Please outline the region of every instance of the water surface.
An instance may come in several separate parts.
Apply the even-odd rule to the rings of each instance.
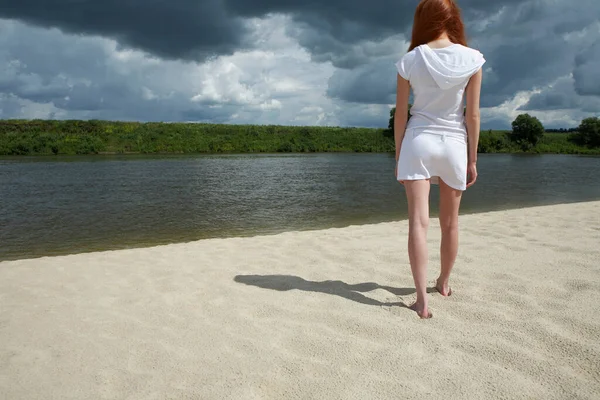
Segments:
[[[406,218],[406,201],[403,187],[395,182],[393,154],[278,154],[269,155],[109,156],[0,158],[0,260],[146,246],[216,237],[243,236],[391,221]],[[461,213],[467,213],[549,204],[600,200],[600,157],[549,155],[479,155],[479,177],[478,184],[464,194]],[[432,215],[437,208],[437,186],[432,189]]]

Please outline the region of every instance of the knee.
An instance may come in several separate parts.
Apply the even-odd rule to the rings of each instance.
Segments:
[[[429,223],[429,217],[420,216],[419,217],[415,217],[410,220],[409,227],[411,231],[424,231],[428,229]]]
[[[458,230],[458,220],[454,218],[450,218],[452,219],[448,219],[440,220],[440,227],[442,231],[442,233],[449,233],[454,232]]]

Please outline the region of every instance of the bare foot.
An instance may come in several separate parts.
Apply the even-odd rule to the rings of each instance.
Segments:
[[[433,317],[433,315],[429,309],[418,303],[414,303],[413,305],[409,307],[409,308],[417,313],[421,319],[428,319]]]
[[[447,297],[452,295],[452,289],[449,287],[448,282],[442,282],[438,279],[436,283],[436,289],[442,296]]]

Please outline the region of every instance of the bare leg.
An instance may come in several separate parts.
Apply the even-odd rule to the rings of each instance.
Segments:
[[[427,180],[419,180],[415,181],[406,181],[405,185],[408,203],[409,213],[409,227],[408,250],[412,273],[414,281],[416,287],[417,297],[416,303],[411,307],[422,318],[430,318],[431,314],[428,309],[427,290],[427,263],[428,259],[427,244],[427,231],[429,220],[429,200],[430,182]]]
[[[457,256],[459,239],[458,223],[460,202],[462,195],[462,191],[454,189],[449,186],[440,180],[440,193],[439,216],[442,237],[440,250],[441,262],[441,271],[436,283],[436,289],[444,296],[448,296],[452,293],[449,284],[449,278]]]

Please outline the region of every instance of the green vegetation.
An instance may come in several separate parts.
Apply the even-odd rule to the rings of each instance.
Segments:
[[[583,120],[578,129],[578,132],[573,135],[574,142],[580,145],[585,146],[589,148],[596,148],[600,147],[600,119],[596,117],[588,118]]]
[[[547,132],[540,121],[535,117],[525,114],[521,114],[512,122],[513,132],[499,131],[488,131],[480,135],[479,148],[479,153],[535,153],[540,154],[544,153],[561,154],[600,154],[600,146],[593,146],[585,145],[586,140],[581,139],[581,127],[576,131],[568,133],[564,132]]]
[[[518,153],[541,154],[579,154],[600,155],[600,148],[589,148],[579,145],[574,141],[573,136],[565,133],[545,133],[536,145],[530,148],[525,149],[511,137],[512,133],[509,131],[494,131],[490,130],[481,132],[478,149],[479,153]]]
[[[511,140],[518,144],[525,152],[532,149],[537,145],[544,135],[545,129],[539,119],[528,114],[520,114],[512,123],[512,129]]]
[[[267,126],[203,124],[189,123],[144,123],[132,122],[90,121],[2,120],[0,124],[0,155],[107,154],[146,153],[257,153],[292,152],[394,152],[394,141],[391,129]],[[600,154],[600,147],[590,138],[598,138],[598,121],[592,119],[584,124],[584,133],[545,133],[534,146],[524,148],[509,132],[497,131],[485,131],[481,133],[479,149],[480,153],[523,153]]]
[[[185,123],[143,123],[133,122],[85,121],[6,120],[0,122],[0,155],[98,154],[107,153],[217,153],[286,152],[385,152],[393,150],[393,138],[385,135],[383,129],[268,126],[228,125]]]

